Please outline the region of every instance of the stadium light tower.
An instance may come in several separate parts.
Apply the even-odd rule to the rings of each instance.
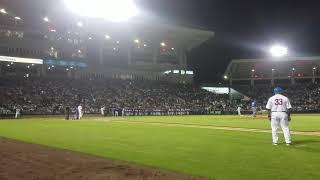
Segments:
[[[67,7],[69,9],[74,13],[81,16],[96,18],[102,18],[110,21],[117,22],[126,21],[132,17],[137,15],[139,12],[134,2],[134,0],[64,0],[65,4]]]
[[[284,46],[280,45],[274,45],[270,48],[270,52],[273,57],[283,57],[288,55],[288,48]]]

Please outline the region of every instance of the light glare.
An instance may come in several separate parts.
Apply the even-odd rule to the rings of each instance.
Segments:
[[[79,21],[78,23],[77,21],[77,26],[79,27],[83,27],[83,23]]]
[[[0,9],[0,12],[4,14],[7,14],[7,11],[4,9]]]
[[[49,22],[49,18],[48,17],[44,17],[43,19],[45,22]]]
[[[64,0],[64,1],[66,5],[72,12],[81,16],[97,18],[102,18],[107,20],[116,22],[125,21],[132,17],[137,15],[138,14],[138,10],[133,0]]]
[[[284,46],[279,45],[275,45],[271,47],[270,52],[272,56],[277,57],[282,57],[287,55],[288,53],[288,48]]]
[[[140,42],[139,39],[135,39],[134,42],[138,44]]]

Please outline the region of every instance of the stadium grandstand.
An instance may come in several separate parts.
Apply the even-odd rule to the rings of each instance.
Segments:
[[[246,59],[232,60],[228,66],[224,74],[224,78],[229,80],[231,86],[233,82],[240,83],[244,83],[249,82],[250,85],[253,86],[257,83],[265,83],[263,84],[269,83],[272,87],[276,84],[282,83],[288,83],[295,84],[297,80],[297,82],[308,82],[316,83],[316,80],[320,78],[319,74],[317,74],[317,68],[320,67],[320,57],[287,57],[283,58],[276,58],[254,59]]]
[[[49,8],[54,10],[44,13],[35,9],[32,3],[25,3],[23,7],[10,5],[9,1],[5,7],[0,5],[0,52],[1,102],[0,114],[14,114],[17,108],[25,114],[62,114],[67,106],[74,110],[79,104],[83,104],[85,113],[99,113],[102,106],[106,107],[110,111],[114,109],[124,109],[127,115],[156,115],[204,113],[209,107],[207,99],[224,99],[224,95],[219,96],[197,88],[193,84],[193,70],[187,68],[187,56],[188,52],[214,36],[214,32],[200,29],[166,23],[154,17],[137,18],[124,23],[105,21],[94,18],[85,18],[72,15],[63,8]],[[38,2],[37,6],[46,9],[47,4]],[[28,11],[24,9],[32,9],[35,11]]]
[[[262,110],[266,102],[266,101],[273,93],[272,89],[278,85],[286,89],[284,93],[291,98],[294,105],[294,111],[299,112],[319,112],[319,101],[320,87],[318,83],[320,77],[318,73],[318,69],[320,65],[320,57],[285,57],[277,58],[254,59],[236,59],[231,61],[224,74],[224,79],[226,80],[229,87],[238,91],[250,99],[256,99]],[[237,99],[232,97],[232,93],[228,96],[232,99]]]

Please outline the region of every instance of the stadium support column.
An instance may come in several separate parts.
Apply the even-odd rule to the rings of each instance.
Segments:
[[[274,79],[274,69],[272,69],[272,73],[271,82],[271,86],[274,87],[275,86]]]
[[[68,72],[67,70],[67,75],[68,79],[72,79],[72,73],[70,69]]]
[[[184,48],[181,48],[179,54],[179,65],[186,67],[187,61],[187,57],[186,52]]]
[[[313,68],[312,73],[312,82],[314,85],[316,81],[314,80],[316,80],[315,75],[316,77],[316,68]]]
[[[42,71],[42,67],[41,68],[39,67],[36,68],[36,75],[37,75],[37,77],[41,77],[41,73],[42,73],[41,71]],[[43,65],[42,65],[43,66]]]
[[[128,65],[129,67],[132,63],[132,49],[129,45],[128,50]]]
[[[251,73],[251,81],[250,79],[251,83],[251,87],[254,87],[254,74],[255,74],[253,70]]]
[[[294,85],[295,83],[295,71],[296,70],[292,69],[291,78],[291,84]]]
[[[231,92],[232,86],[232,82],[233,84],[232,77],[233,76],[228,76],[230,77],[229,82],[229,89],[228,87],[229,98],[230,102],[233,98],[232,95],[232,90]]]
[[[152,58],[153,64],[157,64],[158,60],[158,56],[159,52],[158,53],[159,49],[156,47],[154,47],[152,51]]]
[[[104,46],[103,41],[100,41],[99,48],[99,64],[103,64],[104,58]]]
[[[43,65],[41,65],[41,76],[44,77],[45,77],[47,72],[46,71],[46,67],[43,63]]]

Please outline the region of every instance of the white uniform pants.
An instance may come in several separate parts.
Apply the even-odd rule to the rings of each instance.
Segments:
[[[83,112],[81,111],[79,111],[79,119],[81,119],[83,115]]]
[[[287,143],[291,143],[291,140],[289,127],[288,116],[286,112],[272,112],[271,117],[271,121],[272,135],[273,143],[278,143],[278,137],[277,130],[280,125],[283,132],[286,144]]]

